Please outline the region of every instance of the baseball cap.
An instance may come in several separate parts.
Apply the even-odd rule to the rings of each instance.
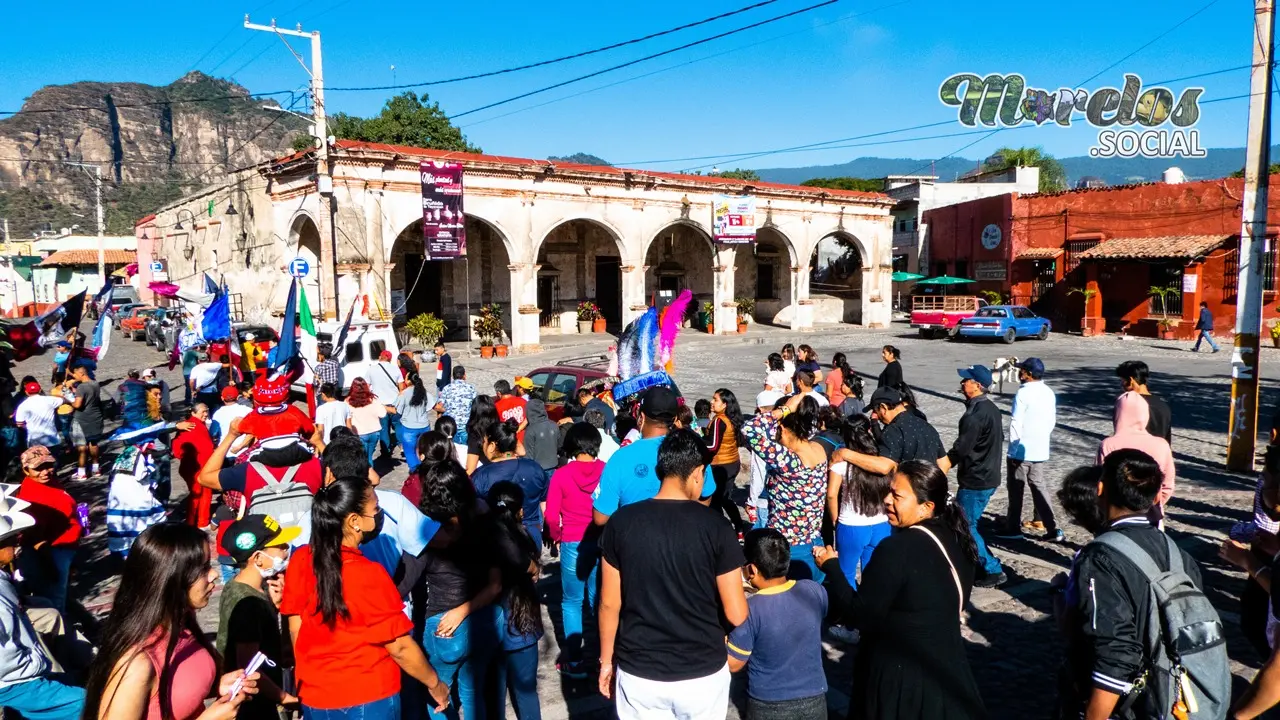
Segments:
[[[974,365],[956,370],[961,378],[972,380],[976,382],[984,388],[989,387],[993,381],[993,377],[989,369],[983,365]]]
[[[42,392],[42,389],[39,383],[35,381],[31,381],[24,385],[24,392],[28,394],[38,394]]]
[[[755,403],[757,408],[771,408],[776,406],[777,402],[784,397],[783,393],[772,390],[765,390],[757,394]]]
[[[1034,375],[1042,375],[1045,370],[1044,364],[1039,358],[1031,357],[1017,364],[1016,367]]]
[[[532,390],[534,387],[534,383],[530,378],[522,376],[517,376],[514,380],[514,384],[515,386],[525,390]]]
[[[679,410],[679,400],[670,387],[659,385],[645,391],[640,400],[640,410],[645,416],[656,418],[673,418]]]
[[[154,368],[145,368],[141,373],[141,378],[154,378],[156,375]]]
[[[871,409],[883,404],[891,408],[900,405],[903,401],[901,393],[896,389],[889,387],[880,387],[872,394],[867,408]]]
[[[379,356],[379,361],[388,361],[392,360],[392,353],[388,350],[382,350]]]
[[[221,399],[225,402],[235,401],[239,398],[239,393],[236,387],[232,385],[223,388],[220,394]]]
[[[45,463],[56,464],[56,461],[51,452],[44,445],[32,445],[21,454],[20,458],[22,466],[30,468],[35,467],[39,467]]]
[[[296,526],[290,527],[281,527],[275,519],[267,515],[249,515],[232,523],[223,534],[221,545],[223,550],[235,560],[238,565],[244,565],[253,554],[265,548],[286,546],[301,534],[301,528]]]

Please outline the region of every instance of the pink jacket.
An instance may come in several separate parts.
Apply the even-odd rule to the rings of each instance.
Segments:
[[[545,512],[547,529],[552,540],[560,542],[581,542],[586,530],[593,522],[593,504],[592,495],[599,483],[606,463],[597,459],[590,462],[573,461],[558,469],[553,475],[548,489]]]
[[[1162,470],[1163,480],[1156,504],[1164,506],[1175,491],[1175,466],[1170,446],[1163,438],[1152,435],[1146,430],[1150,413],[1147,401],[1137,392],[1126,392],[1117,399],[1115,414],[1115,434],[1102,441],[1096,462],[1101,465],[1109,453],[1123,449],[1135,449],[1150,455]]]

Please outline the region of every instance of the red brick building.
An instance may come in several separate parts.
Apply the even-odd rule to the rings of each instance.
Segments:
[[[1024,195],[1013,193],[934,209],[923,214],[929,259],[920,272],[968,277],[980,281],[970,289],[996,291],[1053,319],[1058,329],[1086,329],[1088,333],[1125,331],[1131,334],[1156,336],[1161,318],[1181,319],[1174,329],[1178,337],[1192,337],[1200,301],[1206,302],[1214,315],[1216,331],[1225,334],[1234,326],[1243,180],[1230,178],[1174,184],[1161,183]],[[1264,272],[1264,320],[1277,317],[1277,258],[1274,244],[1268,243]],[[1269,226],[1280,226],[1280,178],[1271,178]],[[1163,297],[1152,297],[1151,287],[1170,288]]]

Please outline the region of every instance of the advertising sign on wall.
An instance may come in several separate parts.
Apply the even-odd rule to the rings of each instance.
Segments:
[[[460,163],[448,162],[423,161],[420,166],[425,253],[428,259],[445,259],[458,257],[466,255],[465,232],[465,220],[463,212],[463,168]]]
[[[716,243],[728,244],[755,243],[755,198],[751,196],[738,196],[716,195],[713,198],[713,238]]]

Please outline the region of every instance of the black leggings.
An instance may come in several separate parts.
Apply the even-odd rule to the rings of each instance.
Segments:
[[[741,469],[740,463],[717,465],[711,465],[712,475],[716,486],[711,498],[710,507],[722,511],[738,531],[742,531],[745,526],[739,507],[735,504],[732,498],[732,492],[735,487],[734,481]]]

